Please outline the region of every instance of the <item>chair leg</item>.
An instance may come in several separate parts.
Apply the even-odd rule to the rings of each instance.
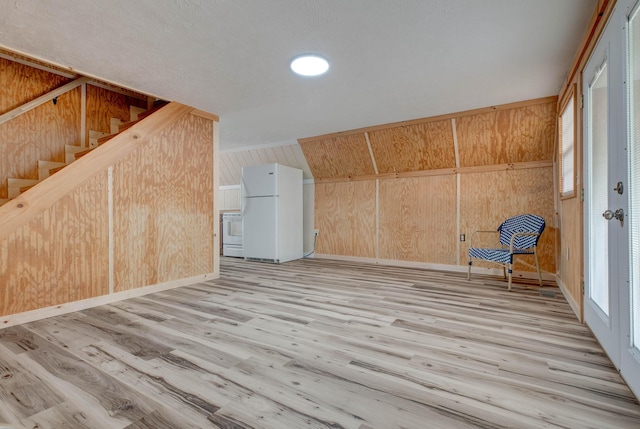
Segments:
[[[506,280],[507,278],[506,268],[504,265],[503,267],[503,276]]]
[[[539,283],[540,287],[544,286],[542,284],[541,274],[538,257],[536,247],[534,247],[534,253],[537,271],[538,275]]]
[[[471,274],[471,267],[472,263],[471,260],[469,260],[468,265],[468,275],[467,280],[470,280]]]
[[[509,264],[508,267],[508,291],[511,291],[512,285],[512,264]]]

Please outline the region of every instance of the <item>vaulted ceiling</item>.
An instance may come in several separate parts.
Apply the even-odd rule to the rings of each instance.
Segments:
[[[437,115],[558,94],[597,0],[181,0],[47,0],[0,0],[0,46],[111,82],[220,115],[222,149],[297,143],[296,139],[375,125]],[[327,75],[316,78],[301,78],[288,69],[291,58],[306,51],[325,55],[332,65]]]

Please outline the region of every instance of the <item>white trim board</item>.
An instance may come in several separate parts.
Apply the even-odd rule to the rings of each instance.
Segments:
[[[0,329],[18,325],[43,319],[86,309],[141,296],[153,293],[190,285],[219,278],[219,274],[211,273],[192,277],[134,289],[87,299],[29,311],[4,316],[0,316]]]
[[[466,274],[469,266],[430,263],[410,261],[392,260],[387,259],[371,258],[349,256],[320,254],[314,254],[317,259],[331,259],[343,261],[360,262],[383,265],[411,268],[416,268],[440,271],[446,271]],[[472,267],[472,275],[476,274],[481,275],[490,275],[502,277],[503,273],[502,269],[476,267]],[[538,280],[537,272],[513,271],[513,279],[525,279]],[[555,274],[543,272],[541,274],[542,279],[548,281],[556,281]]]

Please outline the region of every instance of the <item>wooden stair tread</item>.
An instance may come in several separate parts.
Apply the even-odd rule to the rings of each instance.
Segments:
[[[29,179],[25,179],[9,178],[8,177],[7,182],[8,187],[19,187],[32,186],[38,183],[39,181],[40,180]]]
[[[85,150],[78,152],[77,151],[74,155],[74,157],[76,160],[89,153],[93,149],[85,149]]]
[[[136,121],[132,121],[121,124],[118,128],[120,133],[126,130],[131,127],[138,122],[140,121],[138,120],[134,120]]]
[[[52,174],[58,171],[66,165],[65,163],[61,162],[48,161],[38,160],[38,176],[39,180],[43,180],[48,177]]]
[[[55,168],[53,168],[49,170],[49,174],[52,175],[56,173],[62,169],[67,165],[65,163],[65,165]]]
[[[65,145],[65,152],[68,153],[75,153],[80,152],[86,150],[86,148],[80,146],[70,145]]]
[[[144,119],[153,113],[159,110],[163,107],[168,104],[168,102],[160,101],[157,106],[154,102],[154,107],[138,114],[138,120]]]
[[[39,180],[27,179],[7,178],[7,191],[9,199],[16,198],[20,193],[24,192],[39,183]]]
[[[110,133],[112,134],[116,134],[118,133],[118,129],[121,124],[125,123],[125,121],[118,118],[111,118],[110,121]]]
[[[109,134],[97,139],[98,146],[104,143],[117,135],[117,133],[115,134]]]
[[[66,164],[69,164],[76,160],[75,156],[77,153],[84,152],[88,150],[86,147],[77,146],[73,145],[65,145],[65,160]]]

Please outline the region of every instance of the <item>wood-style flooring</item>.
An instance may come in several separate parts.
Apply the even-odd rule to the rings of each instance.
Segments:
[[[161,428],[278,429],[323,428],[340,429],[519,428],[640,428],[640,406],[586,326],[579,323],[556,286],[548,285],[541,291],[535,283],[515,283],[513,292],[507,292],[505,280],[477,275],[470,282],[461,274],[314,259],[301,260],[277,265],[222,258],[220,279],[0,330],[0,421],[37,429],[84,428]]]

